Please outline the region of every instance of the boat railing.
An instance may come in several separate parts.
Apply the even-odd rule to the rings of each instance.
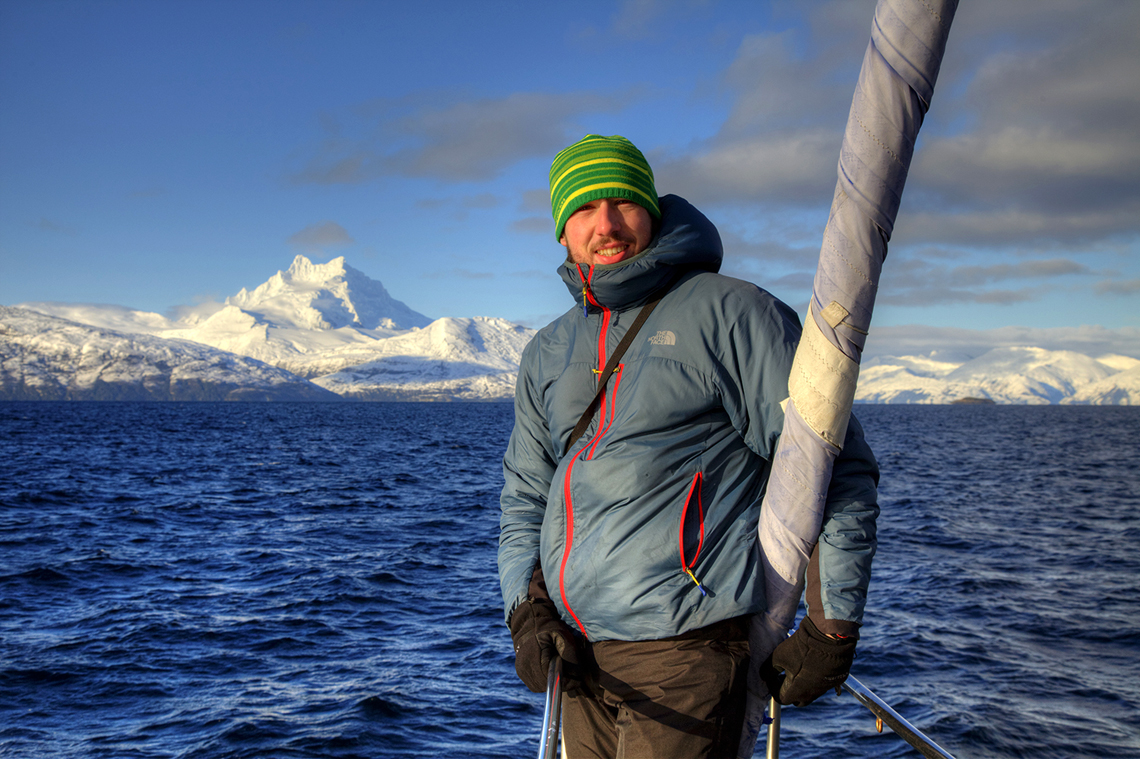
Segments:
[[[928,759],[955,759],[952,755],[919,730],[855,677],[849,676],[840,689],[850,694],[875,716],[877,729],[881,733],[884,725],[889,726],[892,731]],[[538,759],[555,759],[559,754],[559,746],[562,706],[561,657],[554,657],[549,668],[542,729]],[[774,699],[770,699],[768,711],[768,729],[765,759],[778,759],[781,716],[781,705]]]
[[[560,656],[554,656],[551,661],[548,672],[548,679],[545,698],[543,724],[539,750],[538,759],[555,759],[558,755],[558,749],[560,734],[562,706],[562,684],[561,680],[562,660]]]
[[[954,759],[954,757],[899,714],[892,707],[853,676],[849,676],[841,688],[852,696],[875,715],[877,730],[881,733],[884,725],[889,726],[893,732],[928,759]],[[765,759],[779,759],[780,716],[781,706],[774,698],[769,701],[768,732]]]

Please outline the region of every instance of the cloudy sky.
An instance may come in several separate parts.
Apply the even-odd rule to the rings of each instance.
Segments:
[[[726,243],[724,273],[754,281],[804,312],[835,178],[840,138],[870,27],[874,1],[630,0],[624,2],[261,0],[0,0],[0,304],[45,301],[118,304],[172,315],[256,286],[301,254],[318,263],[340,256],[427,316],[496,316],[537,327],[573,305],[554,272],[564,252],[553,238],[545,176],[554,153],[588,132],[626,135],[641,147],[656,169],[658,191],[686,196],[717,224]],[[917,151],[884,272],[868,352],[979,351],[997,343],[1140,354],[1140,2],[962,1]]]

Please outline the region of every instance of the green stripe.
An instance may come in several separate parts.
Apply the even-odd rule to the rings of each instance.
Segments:
[[[556,218],[560,217],[565,210],[573,200],[587,193],[603,189],[609,190],[614,189],[624,189],[635,193],[646,201],[655,209],[657,208],[657,199],[651,196],[642,190],[631,185],[617,183],[607,182],[587,186],[579,189],[565,199],[561,205],[561,208]],[[574,209],[575,210],[589,200],[586,200]]]
[[[552,188],[556,187],[567,178],[567,175],[576,171],[590,171],[584,167],[606,164],[611,164],[615,163],[630,167],[640,172],[648,177],[648,185],[652,187],[653,177],[648,165],[642,166],[633,161],[624,160],[610,156],[597,158],[575,164],[564,171],[555,179],[551,183]],[[552,189],[552,194],[556,192]]]

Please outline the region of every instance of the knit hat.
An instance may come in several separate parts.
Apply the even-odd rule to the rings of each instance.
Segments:
[[[568,147],[556,155],[549,173],[552,213],[556,226],[555,238],[560,240],[567,218],[583,205],[594,200],[616,197],[628,199],[641,205],[656,219],[661,217],[652,169],[640,151],[625,137],[588,134],[581,140]]]

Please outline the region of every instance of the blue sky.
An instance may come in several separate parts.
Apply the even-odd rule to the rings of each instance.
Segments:
[[[0,304],[45,301],[115,304],[171,314],[257,286],[302,253],[318,263],[340,256],[427,316],[496,316],[538,327],[573,305],[555,270],[564,252],[553,238],[545,178],[553,153],[588,132],[627,135],[654,165],[659,192],[687,196],[717,224],[726,243],[725,273],[754,281],[804,312],[831,195],[841,135],[875,3],[636,0],[613,2],[154,0],[0,0]],[[924,126],[884,271],[872,334],[914,351],[1018,342],[1140,356],[1140,72],[1140,2],[965,1],[958,11],[931,111]]]

